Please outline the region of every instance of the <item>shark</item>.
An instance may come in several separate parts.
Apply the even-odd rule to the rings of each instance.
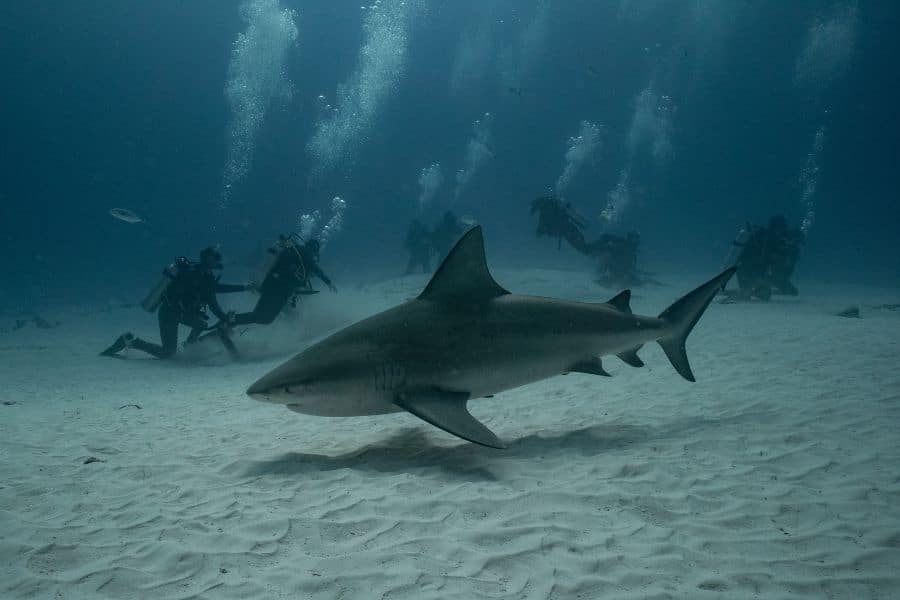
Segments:
[[[305,349],[252,384],[246,392],[256,400],[284,405],[298,413],[320,416],[347,417],[406,412],[464,440],[492,448],[504,449],[507,445],[468,411],[468,402],[562,374],[576,372],[609,377],[601,358],[613,355],[635,368],[644,364],[637,352],[647,342],[658,342],[677,372],[688,381],[695,381],[684,343],[705,310],[736,270],[732,267],[680,298],[656,317],[633,314],[630,305],[631,291],[625,290],[605,303],[588,303],[510,293],[495,281],[487,266],[482,228],[476,225],[461,237],[420,294],[413,299],[344,328]]]

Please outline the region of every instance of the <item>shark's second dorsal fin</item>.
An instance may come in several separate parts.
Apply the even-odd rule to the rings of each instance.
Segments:
[[[630,306],[631,293],[630,289],[626,289],[607,301],[608,304],[625,313],[632,314],[632,310]]]
[[[438,268],[431,280],[418,298],[439,301],[454,301],[463,300],[467,302],[483,301],[510,293],[495,282],[486,265],[482,229],[477,225],[464,234]]]

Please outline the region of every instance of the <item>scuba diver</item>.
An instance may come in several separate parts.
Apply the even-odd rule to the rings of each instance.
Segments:
[[[630,286],[639,285],[643,282],[638,273],[637,264],[637,258],[640,242],[640,236],[638,232],[632,231],[623,236],[612,234],[604,234],[596,241],[590,244],[590,254],[598,259],[598,276],[597,283],[608,286]]]
[[[737,237],[732,243],[733,248],[727,259],[728,264],[737,266],[736,276],[738,283],[738,290],[724,290],[726,301],[751,300],[769,301],[772,294],[797,295],[799,290],[790,282],[799,254],[799,248],[803,241],[803,233],[798,229],[788,229],[786,218],[778,215],[770,218],[768,226],[764,227],[749,223],[740,231]]]
[[[464,229],[458,218],[453,212],[448,210],[443,216],[441,220],[435,227],[431,235],[431,245],[434,251],[442,261],[447,255],[464,231]]]
[[[799,250],[804,240],[803,232],[798,228],[788,229],[786,218],[778,214],[770,219],[767,231],[769,242],[769,254],[768,258],[771,283],[774,293],[778,294],[796,296],[799,292],[790,280],[793,274],[799,255]]]
[[[208,330],[206,308],[222,321],[228,321],[228,316],[218,303],[216,294],[245,291],[253,288],[252,284],[244,285],[221,284],[213,271],[222,269],[222,254],[212,246],[201,251],[198,263],[180,256],[163,271],[163,278],[142,303],[143,308],[149,312],[157,311],[159,324],[161,344],[148,342],[128,332],[122,335],[110,346],[99,354],[103,356],[114,356],[127,348],[135,348],[161,359],[168,359],[174,356],[177,350],[179,324],[186,325],[192,329],[185,343],[194,343]],[[233,355],[234,347],[225,330],[221,329],[218,333],[226,347]]]
[[[404,242],[404,246],[409,253],[409,260],[406,269],[405,274],[409,275],[415,271],[417,266],[421,266],[423,273],[431,273],[431,255],[433,251],[431,238],[427,228],[419,219],[414,219],[409,225]]]
[[[236,325],[255,324],[270,325],[289,302],[295,307],[299,296],[319,293],[312,289],[310,278],[314,275],[324,282],[332,292],[337,293],[337,288],[319,266],[320,242],[312,238],[301,245],[299,236],[293,234],[288,236],[279,236],[279,241],[267,250],[270,255],[270,265],[258,289],[260,297],[252,311],[234,315],[224,324],[230,327]]]
[[[531,208],[531,214],[538,214],[538,223],[535,236],[540,237],[545,235],[558,238],[558,250],[561,246],[561,242],[564,238],[574,249],[583,254],[587,255],[591,254],[592,248],[585,240],[582,230],[587,226],[584,220],[574,212],[570,202],[566,202],[556,196],[543,196],[532,201]]]

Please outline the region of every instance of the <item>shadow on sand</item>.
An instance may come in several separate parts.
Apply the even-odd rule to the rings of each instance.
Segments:
[[[442,478],[461,478],[468,480],[494,481],[502,478],[505,465],[526,460],[538,460],[573,455],[595,457],[632,446],[639,447],[655,440],[687,436],[699,430],[720,427],[726,423],[719,419],[695,419],[672,422],[668,427],[656,429],[627,424],[604,424],[553,435],[532,434],[510,442],[507,450],[497,450],[462,442],[454,446],[436,445],[428,431],[422,428],[407,428],[388,438],[345,454],[333,455],[292,452],[267,460],[242,462],[238,471],[244,477],[300,476],[342,469],[368,472],[417,474],[425,476],[438,475]]]

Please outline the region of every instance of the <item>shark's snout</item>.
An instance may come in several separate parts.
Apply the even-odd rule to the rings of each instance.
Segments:
[[[246,393],[251,396],[258,396],[271,394],[279,383],[274,376],[272,372],[256,380],[247,390]]]
[[[273,378],[270,374],[260,379],[254,383],[247,389],[246,394],[258,401],[282,404],[287,403],[285,398],[299,392],[300,384],[284,381],[281,377]]]
[[[269,389],[267,385],[265,385],[262,379],[260,379],[252,384],[246,391],[247,395],[253,396],[262,395]]]

